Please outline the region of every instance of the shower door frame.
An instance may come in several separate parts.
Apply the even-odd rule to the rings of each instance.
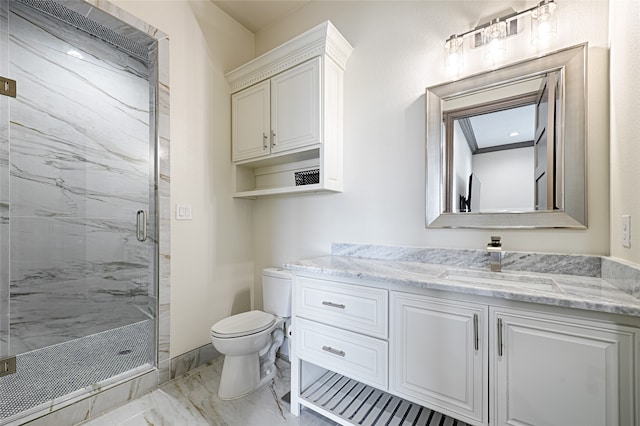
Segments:
[[[155,39],[156,54],[152,72],[155,76],[150,89],[150,97],[154,97],[156,102],[152,104],[153,111],[150,122],[150,149],[154,152],[152,158],[155,184],[151,187],[150,202],[154,202],[155,215],[150,224],[155,227],[156,240],[153,258],[154,290],[150,297],[155,307],[155,368],[150,371],[137,371],[132,375],[117,378],[105,386],[99,386],[81,393],[75,391],[70,398],[60,398],[53,401],[46,409],[36,410],[29,410],[19,418],[18,423],[30,421],[46,414],[50,416],[60,415],[60,419],[74,423],[94,416],[93,407],[98,404],[102,410],[114,407],[128,400],[143,394],[170,379],[170,190],[169,73],[169,39],[166,34],[120,8],[104,0],[84,0],[84,4],[109,15],[116,21],[121,21]],[[0,331],[4,325],[9,332],[8,293],[8,281],[3,281],[7,283],[6,294],[0,285],[0,296],[6,296],[6,305],[1,300]],[[1,113],[0,119],[7,118],[3,123],[8,123],[8,97],[0,97]],[[0,226],[8,226],[8,206],[0,200],[1,217]],[[0,74],[6,75],[5,64],[8,69],[8,52],[2,52]],[[8,141],[1,140],[0,145],[0,161],[6,152]],[[89,407],[85,410],[74,410],[71,405],[85,403]],[[8,168],[0,177],[1,182],[8,182],[9,173]],[[0,249],[5,251],[0,256],[7,256],[8,245],[3,242]],[[82,418],[74,419],[69,416],[76,417],[79,412],[84,412]],[[5,29],[8,22],[2,21],[0,25]],[[7,348],[0,347],[0,352]]]

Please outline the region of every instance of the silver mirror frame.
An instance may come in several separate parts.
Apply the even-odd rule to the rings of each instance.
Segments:
[[[470,76],[459,80],[426,88],[426,228],[564,228],[587,229],[586,178],[587,128],[587,56],[588,44],[584,43],[537,58],[513,64],[494,70]],[[556,211],[481,213],[454,213],[446,211],[445,201],[446,179],[446,148],[443,141],[442,126],[442,110],[444,100],[476,91],[497,86],[560,68],[564,76],[563,134],[564,184],[564,209]]]

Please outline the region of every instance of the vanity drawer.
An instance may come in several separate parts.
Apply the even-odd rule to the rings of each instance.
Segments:
[[[297,354],[299,358],[321,366],[335,372],[384,390],[388,389],[388,343],[385,341],[298,318],[297,317],[293,333],[293,339]]]
[[[294,290],[295,315],[325,323],[344,329],[358,332],[385,339],[388,335],[388,290],[340,283],[332,281],[296,276],[296,283]]]

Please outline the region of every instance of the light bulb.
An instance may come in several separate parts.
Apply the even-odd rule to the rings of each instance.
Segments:
[[[506,55],[506,46],[505,42],[506,36],[506,23],[503,21],[495,20],[484,30],[485,48],[485,55],[486,59],[493,62],[501,58]]]
[[[552,36],[551,31],[551,25],[547,17],[545,18],[541,17],[539,18],[538,31],[538,39],[541,40],[546,40]]]

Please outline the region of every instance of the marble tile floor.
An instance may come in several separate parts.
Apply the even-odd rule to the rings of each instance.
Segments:
[[[146,426],[150,425],[187,426],[209,425],[250,426],[293,425],[316,426],[329,426],[337,424],[309,410],[304,410],[298,418],[289,413],[289,404],[279,400],[289,391],[290,375],[290,363],[280,359],[276,361],[279,371],[272,386],[267,385],[243,398],[230,401],[223,401],[218,398],[217,393],[223,358],[221,357],[163,385],[159,389],[127,403],[92,420],[82,423],[83,426]]]

